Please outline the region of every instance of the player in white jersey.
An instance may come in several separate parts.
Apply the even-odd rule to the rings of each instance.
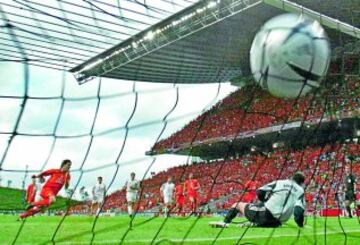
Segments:
[[[163,198],[164,204],[163,210],[166,216],[170,215],[169,214],[169,211],[171,208],[174,202],[173,199],[175,187],[174,183],[172,181],[172,177],[167,178],[167,182],[163,183],[160,189],[160,193],[162,198]]]
[[[135,174],[133,171],[130,175],[131,179],[127,181],[125,185],[126,189],[126,197],[129,217],[132,218],[134,213],[133,208],[134,210],[134,205],[137,199],[137,195],[140,188],[140,184],[139,181],[135,180]]]
[[[91,214],[94,214],[94,210],[96,210],[96,214],[99,214],[100,212],[100,207],[104,201],[106,193],[106,187],[104,183],[103,184],[103,179],[100,175],[98,178],[98,182],[96,183],[92,189],[92,195],[93,197],[91,209]]]
[[[234,204],[227,214],[223,222],[212,222],[208,225],[215,227],[228,227],[231,222],[237,215],[240,212],[254,225],[262,227],[277,227],[288,221],[292,215],[294,215],[294,219],[299,227],[303,227],[304,220],[305,204],[303,184],[305,180],[305,176],[302,173],[298,172],[291,179],[274,181],[258,189],[257,194],[260,203],[250,203],[238,202]]]

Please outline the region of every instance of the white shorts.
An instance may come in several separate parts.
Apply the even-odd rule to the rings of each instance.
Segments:
[[[103,203],[104,201],[104,196],[102,195],[96,195],[92,197],[94,198],[93,199],[92,203]]]
[[[172,204],[173,203],[173,199],[172,196],[169,196],[165,195],[163,199],[164,199],[164,204]]]
[[[137,194],[133,192],[127,192],[126,194],[126,198],[127,202],[135,202],[137,198]]]

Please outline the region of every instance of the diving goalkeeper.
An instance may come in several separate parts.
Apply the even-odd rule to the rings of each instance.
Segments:
[[[236,217],[239,212],[243,214],[252,225],[263,227],[277,227],[288,221],[293,214],[295,221],[299,227],[303,227],[304,223],[305,204],[303,184],[304,186],[305,177],[302,172],[298,172],[290,179],[274,181],[268,184],[263,186],[257,190],[257,195],[260,202],[256,203],[250,203],[238,202],[232,205],[232,207],[228,212],[223,222],[210,222],[209,225],[213,227],[228,227],[232,220]]]

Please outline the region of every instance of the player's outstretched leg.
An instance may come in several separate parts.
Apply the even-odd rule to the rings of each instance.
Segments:
[[[43,199],[39,201],[31,203],[32,208],[31,206],[24,214],[20,215],[19,219],[23,219],[27,217],[32,216],[41,211],[42,209],[42,208],[50,206],[55,200],[55,196],[42,196]]]
[[[19,220],[22,220],[28,217],[32,216],[41,211],[41,208],[37,206],[35,206],[31,208],[19,216]]]
[[[32,206],[45,207],[50,206],[55,200],[55,196],[50,196],[48,197],[43,197],[43,199],[39,201],[35,202],[32,203]]]
[[[219,221],[210,222],[209,225],[216,228],[227,228],[232,221],[237,215],[239,212],[244,213],[245,207],[247,204],[248,203],[239,202],[234,204],[233,204],[231,208],[227,213],[223,221],[217,222]]]

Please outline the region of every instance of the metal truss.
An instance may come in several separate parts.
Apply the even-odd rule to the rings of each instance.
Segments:
[[[88,81],[97,76],[104,76],[134,61],[146,56],[171,44],[209,27],[223,20],[261,3],[261,0],[209,0],[207,1],[202,1],[167,19],[158,24],[151,27],[116,46],[80,65],[71,70],[80,84]],[[195,61],[201,57],[194,57]]]

